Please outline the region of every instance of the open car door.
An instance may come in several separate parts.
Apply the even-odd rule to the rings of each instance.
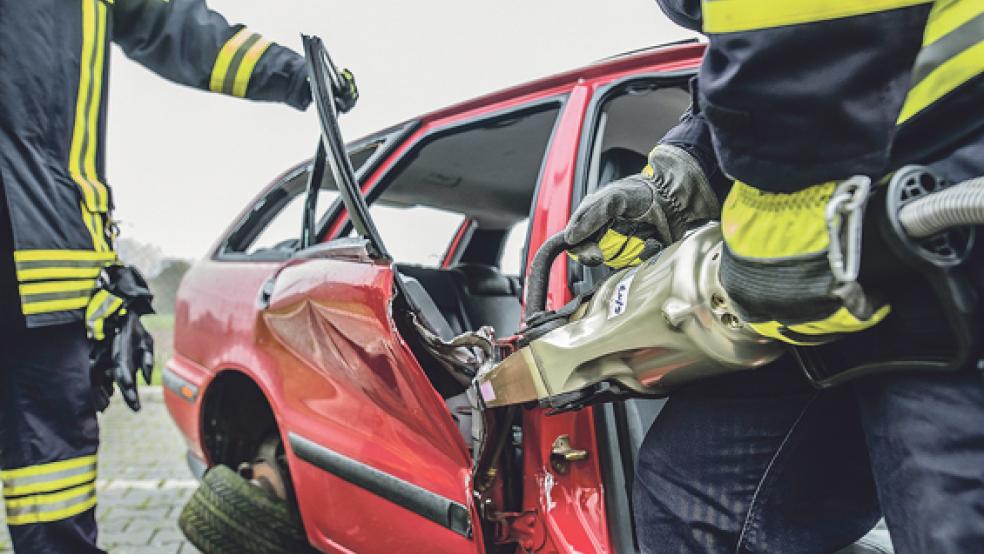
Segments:
[[[263,290],[261,316],[265,330],[258,340],[270,339],[270,353],[289,378],[283,378],[285,403],[281,415],[293,484],[309,539],[322,550],[332,552],[483,552],[481,533],[471,531],[477,522],[470,492],[470,456],[444,402],[396,328],[391,307],[400,285],[382,240],[373,224],[346,152],[338,125],[334,91],[341,81],[319,38],[303,37],[322,134],[311,170],[301,247]],[[330,170],[357,236],[316,243],[314,218],[318,187]]]

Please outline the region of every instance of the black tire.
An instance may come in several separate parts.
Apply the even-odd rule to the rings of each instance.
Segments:
[[[205,554],[228,554],[251,553],[264,554],[317,552],[310,546],[296,510],[286,502],[253,485],[228,467],[219,465],[209,471],[180,514],[178,522],[187,539]]]

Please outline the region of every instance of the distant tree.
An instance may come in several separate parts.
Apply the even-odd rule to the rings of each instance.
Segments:
[[[183,277],[190,267],[190,263],[186,260],[180,259],[167,259],[162,261],[162,268],[156,276],[148,280],[149,287],[154,295],[154,307],[157,312],[163,314],[174,314],[177,292],[178,288]]]
[[[131,238],[121,238],[116,241],[115,247],[121,261],[125,264],[135,266],[147,279],[152,278],[162,271],[165,259],[164,254],[159,246],[143,243]]]

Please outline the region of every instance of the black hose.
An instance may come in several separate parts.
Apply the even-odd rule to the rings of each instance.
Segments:
[[[527,291],[525,313],[527,322],[534,315],[545,310],[549,283],[550,271],[555,259],[566,251],[571,246],[564,240],[564,233],[560,232],[547,239],[541,246],[535,255],[529,269],[529,278],[527,284]]]

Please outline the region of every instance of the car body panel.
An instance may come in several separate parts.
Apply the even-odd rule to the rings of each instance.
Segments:
[[[470,460],[465,446],[442,401],[396,330],[390,316],[393,272],[390,264],[340,259],[314,259],[286,265],[277,276],[269,307],[262,314],[264,326],[259,338],[281,367],[291,367],[277,401],[282,428],[383,472],[465,505],[471,501],[467,488]],[[306,528],[356,552],[379,547],[381,538],[363,533],[368,519],[379,523],[400,521],[405,509],[390,502],[379,502],[378,496],[289,455],[290,468],[296,483],[305,483],[296,490]],[[428,534],[444,552],[475,552],[475,542],[437,526]],[[405,527],[386,523],[388,545],[407,545],[429,521],[411,519]],[[324,503],[324,498],[345,498],[345,503]]]
[[[470,508],[475,536],[467,538],[300,458],[289,448],[287,457],[304,524],[313,545],[326,552],[483,552],[484,548],[471,492],[470,460],[467,449],[444,405],[392,321],[393,269],[385,263],[347,259],[314,259],[280,262],[212,260],[198,262],[182,281],[176,314],[175,355],[166,368],[174,378],[165,390],[167,405],[193,455],[208,462],[201,418],[210,385],[222,372],[237,371],[254,381],[272,407],[283,439],[293,434]],[[691,44],[618,58],[469,101],[421,117],[416,128],[361,180],[366,195],[424,138],[442,129],[555,98],[564,104],[546,155],[530,224],[529,258],[544,240],[564,227],[570,214],[573,184],[585,114],[596,88],[630,75],[691,69],[697,65],[704,46]],[[597,456],[591,456],[597,437],[591,408],[574,413],[549,416],[541,409],[528,410],[523,414],[524,474],[523,510],[532,513],[543,536],[535,552],[592,553],[613,552],[606,519],[604,488]],[[560,474],[550,464],[552,441],[567,434],[575,448],[588,449],[589,457]],[[549,306],[558,307],[570,299],[565,264],[557,263],[551,272]],[[342,208],[326,234],[326,241],[342,235],[347,214]],[[260,294],[274,278],[268,309],[261,309]],[[198,389],[193,399],[181,394],[181,382]]]

